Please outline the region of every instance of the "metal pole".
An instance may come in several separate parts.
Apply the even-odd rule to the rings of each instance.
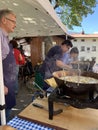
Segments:
[[[1,47],[1,38],[0,40],[0,105],[2,108],[5,104],[4,88],[3,77],[3,69],[2,64],[2,60]],[[5,109],[1,109],[3,110],[0,110],[1,121],[1,125],[5,125],[6,123],[5,113]]]

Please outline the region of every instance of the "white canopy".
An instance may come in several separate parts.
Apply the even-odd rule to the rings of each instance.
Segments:
[[[15,37],[32,36],[45,36],[60,35],[64,35],[66,32],[66,28],[56,14],[52,6],[49,1],[50,0],[0,0],[0,9],[4,8],[8,8],[13,10],[16,14],[17,18],[17,26],[14,33],[11,35]]]

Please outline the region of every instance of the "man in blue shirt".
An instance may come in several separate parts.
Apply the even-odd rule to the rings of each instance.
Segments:
[[[1,43],[2,55],[3,71],[4,88],[5,96],[6,110],[6,114],[7,122],[11,111],[11,108],[15,106],[16,104],[14,89],[14,87],[16,76],[16,66],[15,59],[13,53],[13,49],[11,44],[9,44],[9,39],[8,37],[9,33],[13,32],[16,26],[16,17],[14,13],[10,10],[6,9],[2,9],[1,11],[0,9],[0,39]]]
[[[51,78],[52,77],[52,73],[60,69],[60,68],[56,63],[57,60],[61,60],[62,57],[64,53],[68,52],[71,47],[73,46],[70,40],[66,40],[62,42],[61,45],[57,45],[51,48],[48,52],[46,56],[44,61],[43,62],[42,67],[41,65],[40,71],[43,76],[44,79]]]
[[[44,61],[43,62],[43,63],[40,68],[39,71],[41,74],[43,78],[43,80],[50,78],[54,75],[51,74],[54,74],[52,73],[61,69],[57,64],[57,62],[56,64],[57,60],[61,60],[62,57],[64,53],[69,51],[69,49],[73,46],[70,40],[65,40],[60,44],[62,45],[57,45],[51,48],[48,52],[46,56]],[[45,82],[44,88],[47,89],[49,87]]]

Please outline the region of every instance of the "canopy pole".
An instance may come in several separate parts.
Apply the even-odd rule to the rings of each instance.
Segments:
[[[0,111],[1,121],[1,125],[5,125],[6,123],[5,110],[5,102],[4,89],[3,75],[2,59],[1,48],[1,38],[0,41]]]

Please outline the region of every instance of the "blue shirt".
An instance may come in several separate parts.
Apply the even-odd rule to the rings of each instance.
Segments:
[[[64,53],[61,59],[61,61],[65,64],[69,65],[70,64],[74,61],[76,60],[72,58],[74,57],[71,57],[69,50],[68,52]]]
[[[9,52],[9,48],[8,43],[9,43],[8,34],[5,32],[3,32],[5,31],[0,28],[0,39],[1,43],[2,57],[3,61],[7,56]]]
[[[60,60],[62,56],[62,50],[60,46],[56,45],[57,46],[52,47],[47,54],[45,60],[44,60],[42,65],[41,66],[39,71],[40,71],[44,79],[47,79],[52,77],[53,72],[57,71],[61,68],[57,67],[56,62],[56,60]]]

